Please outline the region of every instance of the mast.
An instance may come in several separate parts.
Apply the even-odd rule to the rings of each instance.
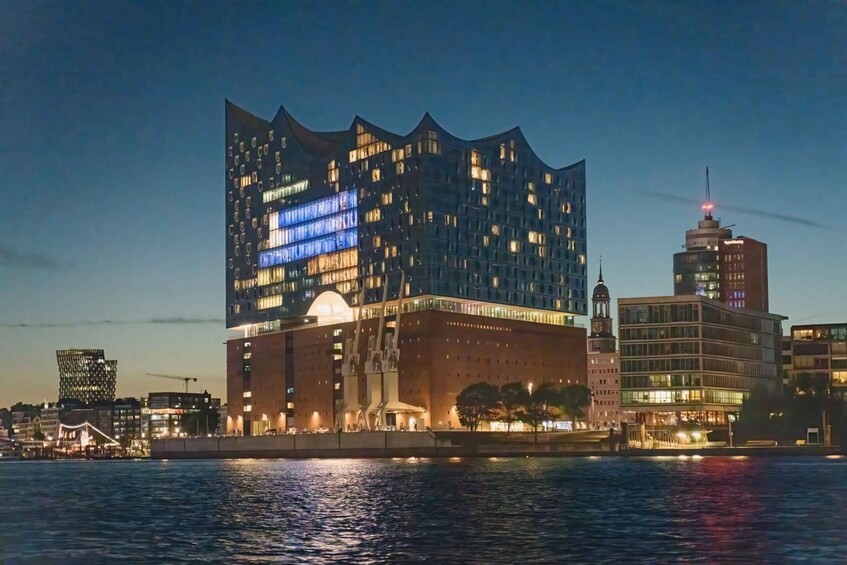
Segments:
[[[714,206],[711,200],[710,187],[709,170],[707,165],[706,170],[706,186],[705,201],[702,207],[705,213],[705,220],[713,220],[712,211]]]
[[[395,349],[397,342],[397,338],[399,335],[400,329],[400,325],[402,306],[402,302],[404,297],[405,281],[405,275],[404,271],[401,271],[400,288],[399,290],[397,310],[395,322]]]
[[[363,284],[361,290],[359,297],[359,305],[353,345],[353,354],[358,360],[358,351],[359,341],[361,330],[362,317],[365,295],[365,289]]]
[[[380,318],[376,343],[375,348],[375,352],[379,352],[382,346],[382,339],[384,326],[385,314],[385,308],[387,296],[388,276],[386,276],[383,288],[383,292],[380,310]]]
[[[358,317],[353,338],[346,338],[344,345],[344,358],[341,370],[343,381],[342,385],[343,401],[342,408],[336,417],[338,429],[344,430],[346,425],[346,416],[348,411],[357,411],[361,414],[361,408],[358,397],[358,380],[360,363],[359,346],[364,299],[364,286],[362,285],[359,300]],[[355,423],[358,427],[358,416]]]

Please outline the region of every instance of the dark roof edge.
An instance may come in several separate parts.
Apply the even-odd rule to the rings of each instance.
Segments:
[[[310,149],[317,155],[331,150],[331,146],[337,146],[346,134],[355,130],[356,124],[361,124],[379,137],[398,140],[407,138],[424,128],[436,129],[462,143],[488,143],[512,137],[519,137],[526,145],[534,157],[545,166],[553,170],[564,171],[584,167],[585,163],[584,159],[569,165],[557,168],[549,165],[541,159],[526,139],[522,131],[518,126],[494,135],[470,140],[457,137],[444,128],[427,111],[422,117],[418,124],[406,134],[402,135],[391,132],[366,120],[357,114],[347,130],[324,132],[315,131],[306,127],[299,122],[281,105],[273,119],[269,122],[250,113],[226,99],[227,110],[232,112],[238,121],[255,120],[269,126],[284,119],[294,135],[304,148]]]

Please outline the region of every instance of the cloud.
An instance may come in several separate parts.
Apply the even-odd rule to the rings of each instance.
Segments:
[[[20,251],[4,245],[0,245],[0,269],[40,270],[57,271],[64,271],[73,269],[75,266],[72,262],[63,260],[38,251]]]
[[[220,318],[194,318],[173,317],[169,318],[155,318],[147,321],[139,322],[137,323],[168,324],[184,324],[188,325],[193,324],[221,324],[225,323],[225,320]]]
[[[130,325],[156,324],[163,325],[193,325],[208,324],[223,325],[226,321],[221,318],[201,318],[171,317],[169,318],[154,318],[142,320],[104,320],[64,322],[26,323],[4,324],[0,324],[2,328],[34,329],[67,328],[89,326]]]
[[[830,229],[826,225],[815,220],[792,215],[776,213],[752,208],[722,204],[718,204],[715,210],[722,210],[733,211],[745,214],[763,217],[785,222],[821,229]],[[695,199],[686,198],[671,194],[655,192],[642,192],[641,194],[652,198],[661,199],[688,205],[694,204],[699,206],[702,202]]]

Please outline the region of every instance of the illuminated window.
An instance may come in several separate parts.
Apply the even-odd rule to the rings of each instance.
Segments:
[[[544,178],[546,184],[552,184],[553,180],[553,178],[551,173],[545,173]]]
[[[388,205],[392,203],[393,201],[393,193],[389,192],[387,193],[383,193],[381,197],[382,206],[383,205]]]
[[[373,244],[372,244],[374,248],[377,248],[381,246],[382,242],[381,236],[377,235],[373,237]]]
[[[378,167],[373,169],[372,174],[372,182],[376,182],[381,180],[381,177],[380,170]]]
[[[540,243],[539,240],[539,235],[537,232],[533,231],[529,231],[528,234],[528,241],[531,243]]]
[[[520,245],[519,241],[515,240],[511,240],[509,246],[510,251],[514,253],[516,253],[520,251]]]
[[[528,194],[527,196],[527,200],[530,204],[535,205],[537,204],[536,194]]]
[[[257,308],[261,310],[270,308],[279,307],[282,305],[282,296],[278,294],[273,296],[263,297],[259,298],[257,302]]]
[[[380,208],[376,208],[365,213],[365,222],[370,223],[375,222],[381,220],[382,217]]]
[[[267,203],[276,200],[281,199],[306,190],[309,188],[309,180],[303,180],[295,183],[277,187],[277,188],[263,192],[262,198],[263,196],[263,203]]]
[[[492,276],[492,287],[495,288],[499,288],[500,282],[500,280],[498,276],[494,276],[493,278]]]
[[[338,182],[339,180],[339,174],[340,176],[338,165],[338,161],[332,160],[328,165],[328,173],[327,178],[329,183]]]
[[[494,235],[499,235],[500,233],[499,225],[495,224],[494,223],[491,227],[491,233]]]

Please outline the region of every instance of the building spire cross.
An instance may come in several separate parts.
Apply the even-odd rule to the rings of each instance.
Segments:
[[[602,256],[600,256],[599,261],[599,274],[598,283],[604,283],[604,281],[602,271]]]

